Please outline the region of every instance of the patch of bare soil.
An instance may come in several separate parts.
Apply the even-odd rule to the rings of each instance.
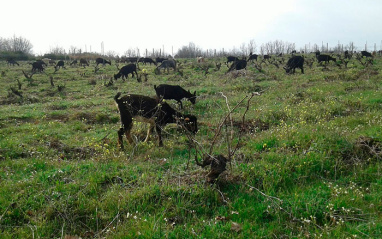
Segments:
[[[63,159],[69,159],[67,160],[76,159],[86,159],[94,155],[96,151],[92,148],[88,147],[71,147],[63,143],[56,139],[54,139],[49,142],[48,143],[49,148],[57,150],[60,154],[60,158]]]

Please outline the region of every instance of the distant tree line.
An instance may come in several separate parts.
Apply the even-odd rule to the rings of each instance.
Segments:
[[[33,46],[30,41],[22,37],[18,37],[14,35],[13,37],[9,38],[4,38],[0,37],[0,60],[10,59],[19,60],[27,60],[34,56],[32,56],[32,50]]]
[[[139,57],[143,56],[150,57],[169,57],[173,54],[175,58],[193,58],[201,56],[204,57],[222,57],[230,55],[241,57],[248,57],[251,53],[264,55],[285,54],[289,54],[296,51],[295,43],[286,42],[279,40],[271,41],[261,44],[258,51],[255,40],[251,39],[248,43],[242,43],[239,48],[234,47],[228,50],[223,49],[210,49],[204,50],[192,42],[179,48],[177,52],[171,54],[165,53],[165,49],[152,49],[152,51],[147,49],[142,53],[138,47],[127,49],[122,57]],[[0,37],[0,60],[12,59],[17,60],[29,60],[37,58],[33,55],[32,50],[33,46],[29,40],[14,35],[12,38],[4,38]],[[58,46],[54,47],[51,47],[49,52],[39,57],[57,60],[63,60],[69,58],[74,58],[87,57],[92,58],[101,56],[99,53],[93,52],[84,52],[79,48],[71,46],[67,53],[63,47]],[[352,41],[347,45],[339,44],[333,47],[329,47],[328,43],[322,43],[320,48],[318,44],[307,45],[303,48],[298,49],[300,53],[304,52],[306,53],[319,51],[324,52],[333,52],[340,53],[346,50],[354,52],[357,48]],[[114,59],[120,58],[115,51],[109,51],[102,56]]]
[[[218,57],[230,55],[246,57],[253,53],[253,54],[257,53],[257,46],[256,42],[252,39],[249,43],[242,43],[239,48],[234,47],[230,50],[226,51],[223,49],[218,50],[214,49],[211,49],[204,51],[191,42],[187,45],[180,48],[176,54],[176,57],[181,58],[191,58],[200,56],[207,57]],[[267,43],[261,45],[259,53],[263,55],[268,54],[279,54],[281,53],[286,54],[290,54],[295,48],[295,43],[284,42],[279,40],[271,41]]]

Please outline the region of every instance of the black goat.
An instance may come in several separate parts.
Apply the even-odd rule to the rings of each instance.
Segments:
[[[263,60],[265,61],[266,60],[270,60],[271,58],[271,56],[269,55],[263,55]]]
[[[138,59],[137,57],[126,57],[125,59],[124,57],[124,61],[127,63],[129,62],[132,63],[137,63]]]
[[[183,108],[182,101],[180,101],[184,98],[188,99],[192,104],[196,104],[196,91],[192,94],[189,90],[187,91],[181,87],[182,86],[176,85],[161,84],[157,87],[155,84],[154,87],[157,97],[161,99],[172,99],[177,101],[180,105],[181,109]]]
[[[122,80],[124,80],[124,78],[128,78],[128,74],[132,74],[132,79],[134,76],[134,72],[139,83],[140,81],[138,77],[137,69],[136,65],[132,63],[122,67],[117,74],[114,75],[114,79],[116,80],[122,76]]]
[[[7,59],[7,64],[10,65],[15,66],[13,65],[18,65],[19,67],[19,63],[18,63],[13,59]]]
[[[232,56],[227,56],[227,59],[226,64],[231,63],[229,62],[234,62],[240,59],[236,58],[238,57]]]
[[[229,68],[227,72],[227,73],[233,70],[240,70],[245,69],[247,65],[247,61],[245,60],[236,60],[236,62],[235,60]]]
[[[84,67],[85,69],[85,66],[89,66],[89,64],[87,60],[83,58],[81,58],[80,61],[79,65]]]
[[[169,60],[166,58],[158,57],[157,56],[155,60],[157,64],[160,63],[161,63],[166,60]]]
[[[301,70],[301,73],[304,73],[303,65],[304,63],[304,58],[301,56],[293,56],[288,60],[287,64],[284,68],[288,74],[291,73],[295,73],[295,69],[298,68],[302,69]]]
[[[145,66],[147,62],[148,63],[151,64],[149,65],[154,64],[156,67],[157,65],[157,63],[152,59],[147,57],[143,57],[139,59],[138,62],[142,62]]]
[[[36,60],[36,62],[38,62],[43,66],[47,66],[46,62],[42,60]]]
[[[61,60],[59,61],[58,61],[55,67],[55,68],[57,71],[60,67],[65,69],[64,62],[65,61]]]
[[[252,52],[249,56],[248,61],[252,61],[253,63],[253,60],[257,61],[258,55],[256,54],[252,54]]]
[[[106,60],[106,59],[101,58],[97,58],[96,60],[96,64],[98,67],[99,64],[103,64],[103,65],[107,64],[111,65],[111,62]]]
[[[372,57],[372,54],[369,52],[365,51],[361,51],[362,58],[363,57]]]
[[[157,99],[141,95],[128,94],[120,98],[121,93],[117,93],[114,98],[119,110],[122,125],[118,132],[118,142],[122,150],[123,148],[123,135],[124,133],[129,143],[133,143],[133,140],[131,136],[131,131],[133,124],[133,117],[138,121],[145,122],[150,124],[145,141],[147,141],[153,128],[155,127],[159,138],[159,146],[163,146],[161,133],[162,131],[162,127],[170,123],[177,123],[183,125],[185,129],[195,134],[197,131],[197,118],[192,115],[184,115],[170,107],[166,102],[158,102]]]
[[[44,62],[42,61],[35,61],[37,62],[33,62],[32,65],[32,72],[37,72],[35,71],[43,72],[44,70]]]
[[[329,63],[329,61],[331,61],[336,62],[336,58],[334,58],[328,55],[322,54],[316,56],[318,63],[321,63],[323,61],[327,63]]]
[[[78,63],[77,59],[73,60],[70,64],[72,67],[72,65],[76,66]]]
[[[169,72],[169,68],[173,68],[175,72],[176,70],[176,61],[174,60],[165,60],[161,63],[162,64],[158,66],[155,71],[156,73],[160,74],[160,69],[164,68],[164,72],[167,69],[168,74]]]

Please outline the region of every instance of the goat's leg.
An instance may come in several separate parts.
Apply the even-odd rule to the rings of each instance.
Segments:
[[[126,129],[122,127],[118,130],[118,143],[121,149],[124,150],[123,139],[123,137],[124,133],[129,143],[132,144],[133,142],[133,140],[131,136],[131,127],[128,129]]]
[[[119,132],[121,135],[125,134],[126,138],[129,142],[131,144],[134,142],[131,136],[131,130],[133,125],[133,121],[131,116],[129,112],[127,111],[122,111],[121,116],[122,127],[121,128]]]
[[[123,141],[124,128],[120,128],[118,131],[118,144],[122,150],[124,150]]]
[[[147,131],[147,135],[144,141],[145,142],[147,142],[153,129],[155,126],[155,121],[153,120],[149,122],[148,123],[150,124],[148,129]]]
[[[130,144],[134,144],[132,143],[134,142],[131,135],[131,126],[129,129],[125,130],[125,135]]]
[[[158,125],[156,125],[156,130],[158,135],[159,143],[159,147],[163,147],[163,145],[161,133],[161,127]]]

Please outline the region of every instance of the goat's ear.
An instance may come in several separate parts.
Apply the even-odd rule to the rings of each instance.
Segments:
[[[193,95],[196,96],[196,91],[194,91]]]

